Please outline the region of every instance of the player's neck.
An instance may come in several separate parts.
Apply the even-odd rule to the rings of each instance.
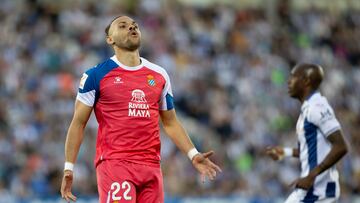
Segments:
[[[316,90],[310,89],[306,89],[302,98],[300,98],[301,103],[303,103],[307,100],[316,92],[318,91]]]
[[[120,62],[125,65],[130,67],[134,67],[140,65],[141,63],[140,59],[139,52],[138,50],[132,51],[127,51],[120,49],[115,49],[115,53],[116,57],[119,61]]]

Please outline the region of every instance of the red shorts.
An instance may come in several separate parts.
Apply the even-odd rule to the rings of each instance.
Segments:
[[[164,203],[163,180],[160,167],[153,167],[124,161],[114,160],[104,160],[96,168],[99,197],[99,202],[102,203]]]

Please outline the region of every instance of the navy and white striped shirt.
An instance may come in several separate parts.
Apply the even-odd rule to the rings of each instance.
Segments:
[[[301,108],[301,113],[298,119],[296,129],[298,137],[299,147],[300,153],[299,157],[301,162],[301,177],[306,177],[310,171],[323,161],[332,148],[331,143],[327,140],[327,136],[342,128],[336,118],[333,110],[329,104],[326,98],[322,96],[318,91],[309,97],[303,104]],[[311,201],[331,197],[339,197],[340,193],[338,172],[335,165],[333,166],[316,177],[313,187],[308,191],[305,200],[307,199]]]

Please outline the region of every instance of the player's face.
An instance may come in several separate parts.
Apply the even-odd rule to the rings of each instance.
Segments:
[[[300,98],[302,97],[303,89],[303,75],[301,71],[297,68],[296,67],[292,69],[288,82],[288,92],[289,96],[293,97],[294,98]]]
[[[128,50],[133,51],[139,48],[141,39],[141,33],[139,29],[138,24],[132,19],[126,16],[122,16],[122,17],[117,18],[111,25],[109,32],[108,41],[109,44],[115,45],[121,48]]]

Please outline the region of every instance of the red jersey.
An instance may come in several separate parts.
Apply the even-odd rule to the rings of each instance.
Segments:
[[[160,145],[159,110],[170,110],[174,108],[173,99],[170,81],[168,75],[164,69],[142,58],[140,66],[131,67],[121,64],[114,56],[109,59],[85,72],[81,78],[77,100],[89,106],[93,107],[99,125],[97,138],[96,149],[95,165],[106,159],[115,159],[128,161],[148,165],[159,166],[160,162]]]

